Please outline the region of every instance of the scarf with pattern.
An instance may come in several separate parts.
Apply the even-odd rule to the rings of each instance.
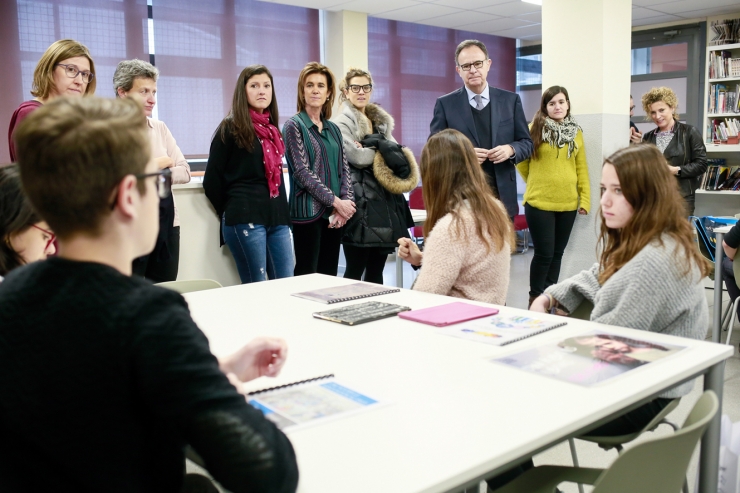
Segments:
[[[570,158],[576,147],[575,140],[578,130],[582,130],[575,120],[572,115],[568,115],[561,123],[556,122],[549,117],[545,117],[545,123],[543,127],[542,134],[543,141],[558,149],[568,145],[567,157]]]
[[[260,141],[263,150],[265,174],[268,183],[270,198],[275,198],[279,196],[279,189],[282,177],[282,158],[285,152],[285,147],[280,133],[277,127],[270,123],[270,114],[268,110],[260,114],[251,108],[249,110],[255,131]]]

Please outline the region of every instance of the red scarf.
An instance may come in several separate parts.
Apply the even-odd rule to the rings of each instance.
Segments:
[[[263,151],[265,172],[265,176],[268,182],[270,198],[275,198],[279,196],[279,187],[281,183],[282,175],[282,159],[285,149],[281,134],[276,126],[270,123],[270,114],[268,110],[258,114],[254,109],[250,108],[249,110],[255,131],[261,143]]]

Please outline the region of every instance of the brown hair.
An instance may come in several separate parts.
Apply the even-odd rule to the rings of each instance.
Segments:
[[[87,47],[81,43],[70,39],[64,39],[55,42],[47,48],[37,64],[34,73],[31,94],[36,97],[46,101],[55,85],[54,82],[53,73],[58,63],[69,58],[84,56],[89,60],[90,66],[90,71],[95,75],[95,67],[94,62]],[[94,77],[87,85],[85,91],[85,95],[93,95],[96,88],[96,77]]]
[[[548,103],[558,94],[563,93],[568,103],[568,109],[565,117],[570,116],[571,112],[571,106],[567,89],[561,86],[552,86],[543,93],[540,106],[533,119],[530,129],[530,134],[533,144],[533,151],[530,159],[537,159],[537,153],[538,149],[543,142],[542,133],[545,123],[545,119],[548,115],[547,108]]]
[[[650,106],[655,103],[659,102],[663,102],[671,108],[674,119],[679,120],[678,107],[679,103],[676,95],[674,91],[667,87],[654,87],[642,96],[641,101],[644,110],[646,114],[646,120],[650,122]]]
[[[478,237],[486,246],[489,253],[492,245],[498,252],[502,249],[506,240],[514,248],[512,224],[503,207],[494,196],[479,165],[471,141],[457,130],[446,129],[430,137],[422,151],[420,165],[422,180],[422,190],[428,215],[424,227],[424,235],[428,237],[437,222],[448,213],[452,214],[458,236],[466,234],[461,228],[457,208],[467,200],[472,212]]]
[[[334,102],[336,90],[335,77],[328,67],[317,62],[309,62],[302,70],[299,76],[297,88],[297,112],[305,111],[305,82],[308,76],[317,73],[323,74],[327,80],[328,96],[322,108],[321,114],[324,119],[330,119],[332,114],[332,107]]]
[[[269,70],[263,65],[252,65],[244,68],[238,77],[234,91],[231,109],[226,118],[221,122],[217,131],[224,143],[229,132],[233,137],[239,147],[252,151],[256,137],[254,127],[250,113],[246,86],[251,78],[256,75],[265,74],[269,77],[272,93],[271,103],[267,109],[272,125],[279,126],[279,116],[273,77]]]
[[[461,51],[471,46],[475,46],[482,50],[485,56],[485,60],[489,59],[489,55],[487,50],[485,44],[478,40],[472,39],[468,39],[470,40],[465,40],[460,43],[457,47],[455,53],[455,64],[458,65],[458,58]]]
[[[10,240],[12,236],[22,233],[35,224],[42,220],[33,209],[22,189],[17,165],[0,166],[0,275],[4,276],[15,268],[25,264],[23,258],[11,247]]]
[[[34,208],[46,221],[59,238],[65,239],[79,233],[98,235],[101,221],[111,213],[111,201],[119,183],[127,175],[143,173],[150,158],[150,145],[145,116],[141,104],[130,98],[120,99],[89,98],[56,98],[30,114],[18,127],[15,134],[17,158],[24,190]],[[143,194],[146,189],[143,180],[139,180],[138,189]]]
[[[369,71],[354,67],[350,67],[344,78],[340,81],[338,86],[339,92],[339,103],[349,100],[348,99],[345,94],[345,90],[349,87],[351,80],[356,77],[366,77],[372,86],[372,77]]]
[[[627,224],[619,230],[607,228],[602,212],[601,230],[599,237],[599,244],[601,248],[599,281],[602,285],[652,241],[661,241],[661,235],[668,234],[675,240],[682,249],[683,257],[675,259],[677,263],[686,264],[685,275],[689,275],[692,263],[699,267],[703,276],[709,275],[711,268],[709,262],[701,256],[694,242],[693,233],[690,223],[686,220],[686,211],[674,177],[670,174],[665,158],[656,146],[646,143],[640,143],[621,149],[607,158],[603,163],[613,165],[618,176],[623,196],[633,208],[634,212]]]

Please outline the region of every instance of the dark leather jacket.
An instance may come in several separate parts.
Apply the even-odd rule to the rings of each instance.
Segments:
[[[676,121],[674,137],[664,151],[663,154],[670,165],[680,167],[680,172],[677,179],[683,197],[693,199],[694,193],[699,186],[701,176],[707,169],[706,149],[701,134],[693,126]],[[644,135],[643,141],[656,144],[656,138],[657,128]]]

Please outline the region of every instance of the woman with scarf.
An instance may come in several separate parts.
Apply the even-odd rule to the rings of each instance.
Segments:
[[[552,86],[545,91],[541,100],[541,105],[530,126],[530,133],[534,146],[532,156],[518,164],[517,168],[527,185],[524,200],[525,213],[534,246],[534,254],[530,268],[530,281],[529,304],[548,287],[558,282],[562,257],[575,221],[576,213],[584,215],[590,211],[590,185],[582,130],[570,113],[570,104],[567,90],[560,86]]]
[[[223,120],[214,134],[203,184],[205,193],[215,209],[221,222],[221,244],[226,243],[234,257],[242,284],[292,276],[294,265],[290,236],[290,219],[285,188],[282,178],[282,163],[285,147],[277,126],[279,119],[272,74],[263,64],[245,67],[238,78],[229,115]]]

